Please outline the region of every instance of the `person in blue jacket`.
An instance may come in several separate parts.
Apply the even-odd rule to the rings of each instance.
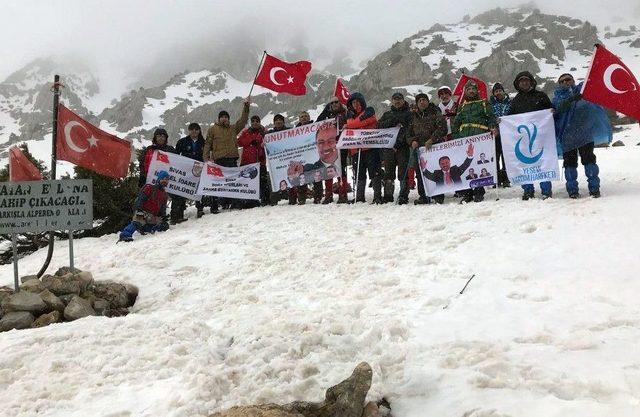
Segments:
[[[176,144],[175,153],[197,161],[203,162],[203,152],[205,140],[202,134],[200,125],[197,123],[191,123],[188,127],[188,135],[180,139]],[[170,216],[171,224],[177,224],[187,220],[183,217],[186,209],[186,198],[179,196],[171,195],[171,207]],[[197,211],[197,217],[200,218],[204,213],[204,205],[202,201],[196,201],[195,204]]]
[[[579,198],[578,173],[578,154],[584,168],[587,179],[589,193],[592,197],[597,198],[601,197],[599,171],[594,152],[594,145],[612,142],[612,130],[610,122],[604,109],[600,106],[583,100],[581,95],[582,83],[577,86],[571,74],[565,73],[558,78],[558,86],[555,91],[552,103],[555,110],[554,115],[559,156],[563,157],[563,164],[566,183],[566,188],[570,198]]]

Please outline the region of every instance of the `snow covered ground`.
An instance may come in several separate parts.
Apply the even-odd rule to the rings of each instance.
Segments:
[[[628,147],[596,150],[602,173],[602,199],[568,199],[561,183],[555,183],[553,200],[521,202],[519,189],[489,191],[484,203],[460,206],[450,197],[444,206],[285,206],[232,212],[190,220],[161,235],[136,236],[135,243],[115,245],[115,235],[76,241],[76,266],[91,270],[96,278],[129,281],[141,289],[133,315],[111,319],[94,317],[44,328],[0,333],[0,402],[3,416],[123,417],[128,416],[202,416],[238,404],[321,399],[326,388],[344,379],[359,361],[368,360],[375,370],[370,399],[389,398],[395,417],[453,416],[481,417],[637,417],[640,413],[640,281],[638,271],[640,180],[640,129],[626,131]],[[46,251],[42,250],[20,261],[21,274],[32,273],[40,267]],[[67,245],[61,241],[57,246],[51,270],[67,264]],[[12,266],[0,266],[0,284],[12,284]],[[463,295],[457,294],[472,274],[476,274]],[[581,174],[582,193],[586,194],[584,178]]]

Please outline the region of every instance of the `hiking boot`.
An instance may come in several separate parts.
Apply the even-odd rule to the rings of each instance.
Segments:
[[[541,199],[544,200],[551,198],[552,198],[552,194],[551,193],[547,194],[544,194],[543,192]]]
[[[400,205],[404,205],[408,204],[408,198],[403,196],[399,196],[401,197],[398,197],[397,204]]]
[[[601,196],[601,194],[599,190],[592,192],[589,193],[591,197],[596,198],[600,198]]]
[[[474,197],[469,193],[468,195],[463,196],[463,198],[461,199],[459,204],[464,204],[469,203],[474,201]]]
[[[477,194],[473,196],[473,201],[476,202],[482,202],[484,199],[484,195],[481,195]]]
[[[578,193],[573,193],[569,195],[569,198],[572,199],[576,199],[580,198],[580,194]]]
[[[524,201],[528,201],[529,199],[533,199],[535,196],[535,192],[526,191],[523,193],[522,200]]]
[[[429,198],[420,196],[417,200],[414,201],[414,205],[425,205],[430,204]]]
[[[197,213],[197,218],[201,218],[204,214],[204,211],[202,210],[198,210]]]
[[[324,198],[321,203],[322,205],[326,205],[332,203],[334,201],[332,196],[328,196]],[[346,195],[345,198],[346,200]]]
[[[341,194],[343,195],[339,195],[339,197],[337,201],[337,204],[345,204],[349,203],[348,199],[346,194]]]
[[[378,205],[385,204],[385,203],[384,199],[380,196],[375,196],[377,197],[374,197],[371,204],[374,204]]]
[[[116,244],[120,242],[133,242],[133,238],[129,236],[123,237],[125,236],[120,236]]]

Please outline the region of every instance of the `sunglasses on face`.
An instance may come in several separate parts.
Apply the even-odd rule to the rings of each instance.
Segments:
[[[559,80],[560,83],[566,83],[571,82],[574,80],[571,78],[564,78]]]

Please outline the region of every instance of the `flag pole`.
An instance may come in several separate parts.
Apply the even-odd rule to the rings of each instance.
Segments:
[[[248,96],[250,97],[252,93],[252,91],[255,85],[255,82],[259,73],[265,58],[266,54],[267,54],[266,50],[264,50],[257,70]]]
[[[56,180],[56,167],[57,135],[58,113],[58,108],[61,84],[59,75],[55,75],[52,90],[54,96],[53,99],[53,111],[52,136],[51,173],[51,179]],[[49,231],[49,239],[47,256],[43,265],[37,275],[38,279],[42,276],[49,266],[53,254],[54,246],[54,238],[55,236],[54,231]]]

